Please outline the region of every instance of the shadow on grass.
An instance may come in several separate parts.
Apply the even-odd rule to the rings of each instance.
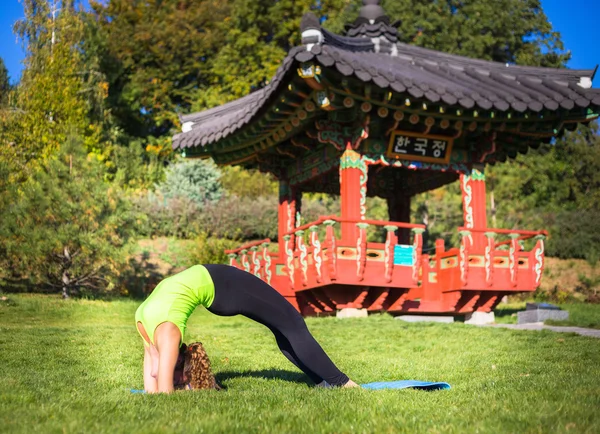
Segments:
[[[168,276],[174,273],[175,267],[171,266],[166,272],[162,272],[157,264],[150,262],[150,252],[144,252],[136,257],[130,258],[126,266],[116,281],[116,286],[122,290],[118,291],[91,290],[81,287],[74,287],[69,289],[69,298],[78,299],[86,299],[107,301],[118,300],[127,297],[137,300],[143,300],[151,293],[158,283]],[[31,293],[60,295],[62,289],[58,286],[53,286],[43,283],[35,284],[28,279],[9,276],[0,281],[0,294],[6,293],[17,294]]]
[[[242,372],[238,371],[228,371],[216,373],[215,377],[218,383],[223,386],[223,383],[231,379],[249,377],[270,380],[276,379],[290,382],[301,383],[311,386],[315,384],[303,373],[277,369],[269,369],[267,370],[245,371]]]
[[[154,288],[158,283],[173,271],[174,267],[171,266],[166,275],[160,272],[159,267],[155,264],[149,261],[151,255],[147,252],[143,252],[139,258],[130,258],[129,262],[129,266],[125,272],[120,276],[119,284],[125,288],[129,297],[139,300],[143,300]]]
[[[514,314],[515,314],[524,310],[523,308],[519,309],[496,309],[494,312],[495,317],[499,318],[510,317]]]

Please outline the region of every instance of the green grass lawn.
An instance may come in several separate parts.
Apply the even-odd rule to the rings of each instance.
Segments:
[[[595,304],[573,303],[566,303],[564,304],[557,304],[560,308],[569,312],[569,319],[565,321],[546,320],[544,323],[548,325],[571,326],[600,329],[600,305]],[[500,304],[495,311],[495,323],[502,323],[517,324],[517,312],[525,310],[526,306],[526,302],[518,302],[516,303]]]
[[[137,303],[130,301],[65,301],[49,296],[11,295],[8,302],[0,302],[0,432],[105,432],[109,433],[200,432],[314,433],[323,432],[457,432],[600,432],[600,340],[576,335],[474,327],[463,324],[406,323],[381,314],[364,319],[313,318],[307,321],[310,329],[339,367],[359,383],[388,380],[414,379],[450,382],[452,390],[434,392],[410,391],[327,390],[311,388],[306,377],[294,368],[278,351],[269,331],[244,318],[220,318],[200,309],[190,321],[187,340],[200,340],[205,344],[218,379],[228,388],[223,392],[178,392],[172,395],[131,395],[129,388],[142,388],[142,345],[132,322]]]

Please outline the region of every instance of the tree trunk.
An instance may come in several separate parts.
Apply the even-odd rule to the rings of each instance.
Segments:
[[[70,297],[69,290],[71,280],[68,273],[68,269],[70,268],[71,262],[71,256],[68,247],[65,246],[63,251],[64,259],[63,269],[62,276],[62,295],[63,299],[67,299]]]
[[[62,284],[63,282],[62,291],[62,298],[64,299],[68,299],[69,297],[69,289],[70,279],[66,270],[64,270],[62,276]]]

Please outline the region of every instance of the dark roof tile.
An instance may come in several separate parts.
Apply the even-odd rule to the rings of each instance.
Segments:
[[[394,80],[396,81],[391,81],[390,87],[396,92],[401,93],[405,92],[406,91],[406,87],[398,80]]]
[[[321,54],[322,50],[322,49],[321,45],[316,44],[311,48],[311,52],[316,55]]]
[[[425,97],[430,101],[435,103],[439,101],[440,99],[440,95],[434,91],[432,90],[430,90],[425,93]]]
[[[408,88],[408,93],[414,97],[417,98],[421,98],[424,94],[424,92],[418,88],[413,86]]]
[[[332,66],[335,62],[335,60],[330,56],[326,54],[321,54],[317,56],[317,59],[320,64],[326,67],[328,67]]]
[[[493,104],[494,107],[498,110],[502,111],[506,111],[510,108],[510,104],[505,101],[495,101]]]
[[[369,82],[371,80],[372,76],[372,75],[365,71],[361,70],[356,70],[355,68],[354,72],[355,76],[365,82]]]
[[[441,101],[449,105],[459,105],[466,109],[477,107],[485,110],[494,109],[501,111],[512,109],[521,112],[528,110],[537,111],[544,109],[555,110],[559,107],[569,110],[575,107],[587,107],[591,104],[600,106],[600,92],[596,89],[586,89],[578,85],[583,77],[592,79],[595,71],[523,67],[467,58],[400,43],[392,44],[388,39],[398,33],[384,22],[373,24],[363,23],[348,33],[378,35],[382,52],[374,53],[375,46],[370,39],[362,37],[343,37],[321,29],[326,43],[315,45],[308,52],[305,46],[296,47],[291,50],[268,85],[240,99],[202,112],[181,116],[182,123],[193,123],[191,131],[173,136],[173,147],[178,148],[207,145],[235,133],[255,119],[260,110],[278,94],[288,72],[303,62],[316,61],[325,68],[334,68],[345,76],[354,76],[364,82],[372,82],[380,88],[390,88],[397,93],[407,93],[414,98],[423,98],[434,103]],[[399,53],[393,57],[390,53],[393,47]]]
[[[352,75],[354,71],[349,65],[338,62],[336,65],[337,70],[342,74],[346,76],[348,76]]]
[[[527,105],[524,103],[519,101],[515,101],[511,103],[511,107],[515,110],[519,112],[525,112],[527,109]]]
[[[566,99],[564,99],[560,104],[561,107],[565,109],[570,110],[574,108],[575,104],[572,100]]]
[[[539,112],[540,111],[544,108],[543,104],[538,101],[531,101],[528,105],[529,109],[535,112]]]
[[[549,110],[551,110],[553,111],[558,109],[559,105],[557,102],[549,99],[544,102],[544,107]]]
[[[395,81],[395,78],[393,70],[389,69],[385,69],[380,71],[381,72],[381,76],[385,78],[387,81],[391,83]]]
[[[373,81],[374,83],[381,88],[387,88],[389,85],[389,81],[382,76],[378,76],[373,79]]]
[[[463,98],[458,101],[460,105],[467,109],[470,109],[474,107],[475,106],[475,102],[470,98],[464,97],[466,98]]]
[[[493,103],[487,99],[483,98],[479,98],[476,102],[479,107],[485,110],[489,110],[493,107]]]
[[[297,54],[295,57],[299,62],[307,62],[313,59],[314,58],[314,54],[308,51],[304,51],[302,52]]]
[[[441,97],[444,102],[449,105],[453,105],[457,103],[458,99],[455,96],[448,93],[446,93],[441,96]]]

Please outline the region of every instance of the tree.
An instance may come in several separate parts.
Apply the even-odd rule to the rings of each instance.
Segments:
[[[184,197],[193,201],[200,210],[207,204],[219,200],[223,194],[222,187],[219,181],[220,173],[218,168],[210,160],[188,160],[171,165],[166,172],[166,178],[164,182],[158,186],[158,190],[165,198],[170,199],[180,197]]]
[[[228,2],[212,0],[153,0],[147,1],[111,0],[105,3],[91,2],[94,17],[98,22],[103,36],[105,54],[103,68],[109,78],[110,87],[109,96],[110,105],[122,128],[133,137],[162,136],[169,134],[172,127],[178,124],[177,112],[187,111],[199,92],[206,90],[209,84],[206,75],[211,66],[211,60],[221,39],[216,30],[217,24],[226,17],[223,12]]]
[[[25,178],[29,175],[29,170],[43,164],[57,152],[71,130],[78,130],[84,137],[85,147],[93,147],[98,141],[98,130],[88,117],[91,106],[89,95],[91,90],[85,86],[82,73],[85,69],[80,48],[83,34],[83,24],[73,2],[65,0],[52,5],[47,0],[23,0],[25,18],[16,23],[15,30],[25,43],[26,52],[25,67],[22,78],[16,90],[15,108],[2,131],[0,139],[3,150],[3,158],[12,159],[18,169],[15,175]]]
[[[4,193],[0,197],[4,204],[3,218],[0,224],[0,238],[5,251],[3,269],[9,270],[0,283],[7,285],[21,280],[55,292],[61,292],[65,298],[74,293],[90,292],[95,293],[111,288],[125,260],[125,247],[132,233],[132,228],[135,217],[122,191],[103,181],[103,167],[94,159],[87,159],[81,142],[73,134],[61,147],[57,155],[50,159],[23,184]]]
[[[0,109],[5,106],[8,101],[8,96],[11,89],[9,76],[8,71],[6,67],[2,58],[0,58]]]
[[[497,205],[498,226],[510,228],[540,227],[549,229],[551,237],[548,241],[548,253],[554,256],[570,258],[583,258],[595,263],[599,258],[598,237],[599,229],[596,217],[600,211],[600,136],[598,132],[598,126],[595,122],[589,127],[581,126],[573,132],[567,132],[553,144],[542,147],[538,150],[532,150],[526,155],[521,155],[513,161],[488,168],[488,189],[492,189]]]
[[[220,181],[227,193],[240,198],[247,198],[252,200],[261,197],[277,196],[279,188],[276,180],[269,174],[261,173],[255,170],[245,170],[238,166],[225,166],[220,168],[221,174]]]
[[[299,24],[303,13],[315,7],[315,0],[252,1],[240,0],[152,0],[148,1],[110,0],[106,2],[92,2],[93,16],[99,24],[102,35],[104,55],[103,70],[109,78],[110,87],[109,98],[110,105],[122,128],[129,134],[136,137],[170,137],[172,127],[179,125],[177,114],[217,106],[259,88],[268,82],[291,47],[300,44]],[[321,2],[321,12],[334,14],[345,2],[341,0]],[[168,148],[170,141],[165,140],[161,149]]]
[[[541,0],[426,0],[383,0],[382,5],[391,19],[402,21],[399,28],[400,38],[403,42],[454,54],[475,58],[522,65],[557,67],[564,66],[570,57],[569,53],[563,52],[563,45],[559,33],[554,30],[543,11]],[[361,5],[361,0],[355,0],[347,3],[341,14],[332,16],[325,22],[325,26],[335,31],[341,31],[343,26],[356,18]]]

